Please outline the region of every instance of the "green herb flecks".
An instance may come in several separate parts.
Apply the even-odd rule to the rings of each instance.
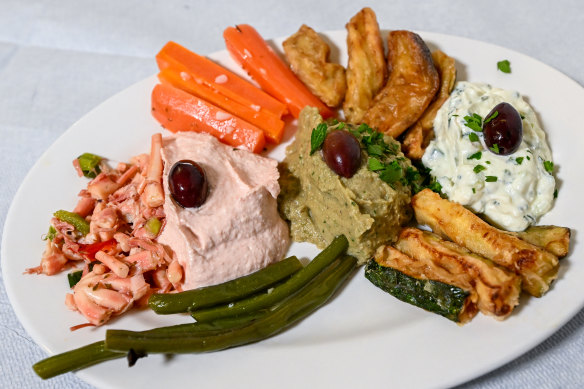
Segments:
[[[544,161],[543,164],[544,168],[549,174],[553,174],[554,166],[553,162],[551,161]]]
[[[516,158],[515,159],[516,163],[519,165],[521,165],[524,159],[524,157],[518,157]]]
[[[472,142],[478,142],[479,140],[479,138],[477,134],[473,132],[471,133],[469,133],[469,140]]]
[[[484,166],[479,164],[480,165],[476,165],[473,169],[474,172],[478,174],[479,173],[482,171],[486,170],[486,166],[485,168]]]
[[[497,61],[497,69],[504,73],[511,73],[510,61],[508,60]]]
[[[495,176],[485,176],[485,181],[488,182],[495,182],[499,179]]]
[[[495,154],[499,154],[500,150],[498,144],[496,144],[496,143],[492,145],[489,149],[495,153]]]
[[[473,115],[468,115],[464,117],[465,122],[465,126],[472,129],[474,131],[478,132],[482,132],[482,117],[479,115],[475,113],[471,114]]]
[[[484,124],[488,123],[492,120],[498,116],[498,111],[495,111],[491,116],[484,120]]]
[[[480,151],[477,152],[473,154],[466,158],[469,160],[473,159],[480,160],[482,156],[482,152]]]
[[[384,169],[384,165],[379,159],[375,158],[369,158],[368,162],[368,166],[369,170],[374,171],[374,172],[377,171]]]
[[[312,130],[311,137],[311,145],[310,156],[319,149],[321,148],[326,136],[327,132],[327,125],[324,123],[320,123],[317,127]]]

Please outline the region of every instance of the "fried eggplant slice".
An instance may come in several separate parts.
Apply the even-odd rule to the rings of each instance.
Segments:
[[[501,320],[509,316],[518,303],[521,290],[521,278],[514,273],[496,265],[492,262],[473,253],[455,243],[444,240],[435,234],[414,228],[406,228],[401,232],[395,247],[405,254],[423,263],[425,276],[430,279],[435,279],[476,293],[478,310],[485,314]]]
[[[412,32],[400,30],[401,31],[390,31],[388,39],[388,65],[390,72],[388,81],[381,91],[376,95],[371,106],[365,114],[363,121],[372,127],[376,128],[381,132],[396,138],[419,119],[434,97],[439,87],[439,76],[428,48],[420,36]]]
[[[369,108],[375,96],[385,84],[388,71],[384,53],[383,43],[380,33],[375,13],[369,8],[364,8],[355,15],[346,26],[347,32],[348,63],[346,75],[347,87],[343,108],[346,120],[353,124],[360,124],[366,112]]]
[[[431,262],[415,259],[390,246],[380,246],[376,252],[373,260],[368,263],[365,270],[365,276],[375,285],[399,299],[429,311],[443,316],[460,324],[465,324],[473,318],[478,311],[477,304],[478,296],[475,291],[466,287],[457,286],[453,281],[455,277],[446,269],[436,266]]]
[[[473,252],[494,262],[522,276],[524,290],[536,297],[540,297],[547,292],[551,283],[557,276],[559,265],[558,257],[549,252],[490,225],[461,205],[441,198],[438,194],[428,189],[423,189],[411,199],[417,222],[428,226],[436,233],[451,240]]]
[[[411,159],[421,159],[430,141],[434,138],[433,125],[437,112],[448,98],[454,87],[456,76],[455,60],[439,50],[432,52],[432,58],[439,75],[440,81],[440,86],[438,92],[428,107],[417,122],[407,130],[402,145],[402,151]]]
[[[345,70],[343,66],[329,62],[330,48],[322,38],[311,28],[303,24],[298,31],[283,42],[283,48],[287,59],[290,64],[292,70],[309,89],[314,94],[329,107],[337,107],[343,102],[347,87],[346,83]]]
[[[524,231],[513,234],[521,239],[541,248],[553,254],[559,258],[562,258],[568,255],[571,235],[571,231],[568,227],[550,226],[531,226]]]

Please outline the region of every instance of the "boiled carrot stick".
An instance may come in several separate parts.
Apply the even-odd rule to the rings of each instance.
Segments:
[[[242,78],[221,66],[204,57],[193,52],[174,42],[170,41],[161,49],[156,58],[160,70],[170,67],[174,67],[178,71],[184,71],[191,74],[196,80],[203,83],[222,94],[244,105],[251,106],[259,106],[263,109],[270,111],[279,118],[287,113],[286,105],[276,99]]]
[[[310,106],[318,108],[322,116],[326,118],[332,116],[333,112],[315,96],[306,87],[293,73],[278,55],[269,47],[265,41],[254,28],[248,25],[243,24],[235,27],[228,27],[223,34],[227,49],[236,62],[240,64],[264,90],[282,102],[286,103],[291,114],[297,118],[301,110],[306,106]]]
[[[258,153],[263,150],[265,143],[264,133],[260,129],[249,123],[224,111],[217,107],[193,95],[167,84],[157,84],[153,89],[151,98],[152,104],[152,115],[161,125],[172,132],[185,131],[205,132],[214,136],[224,143],[239,148],[243,148]]]
[[[207,101],[232,114],[237,116],[261,129],[264,133],[266,141],[275,144],[280,144],[283,135],[285,123],[269,111],[260,109],[259,105],[251,107],[239,103],[222,94],[218,93],[210,87],[203,83],[196,82],[190,75],[183,72],[179,73],[172,68],[166,68],[159,73],[158,77],[161,82],[169,84],[173,86]]]

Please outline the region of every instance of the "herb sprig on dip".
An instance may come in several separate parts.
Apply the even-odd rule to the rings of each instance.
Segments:
[[[422,167],[415,168],[410,165],[409,160],[400,153],[400,144],[392,138],[377,131],[364,123],[358,126],[348,124],[334,119],[325,123],[321,123],[311,130],[311,155],[322,147],[327,134],[336,130],[346,130],[356,138],[367,158],[367,170],[377,173],[380,179],[394,188],[397,183],[410,187],[414,194],[425,188],[429,188],[434,191],[440,193],[441,185],[429,176],[429,170]]]

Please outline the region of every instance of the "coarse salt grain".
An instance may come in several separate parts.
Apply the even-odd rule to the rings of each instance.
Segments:
[[[223,121],[231,118],[232,116],[228,113],[221,111],[217,111],[215,117],[216,120]]]
[[[191,77],[187,72],[181,71],[180,73],[180,77],[185,81],[187,81],[191,79]]]
[[[257,112],[259,112],[261,108],[259,105],[252,104],[251,103],[250,108],[253,110]]]
[[[221,74],[215,78],[215,82],[218,84],[222,84],[227,82],[228,81],[228,77],[224,74]]]

